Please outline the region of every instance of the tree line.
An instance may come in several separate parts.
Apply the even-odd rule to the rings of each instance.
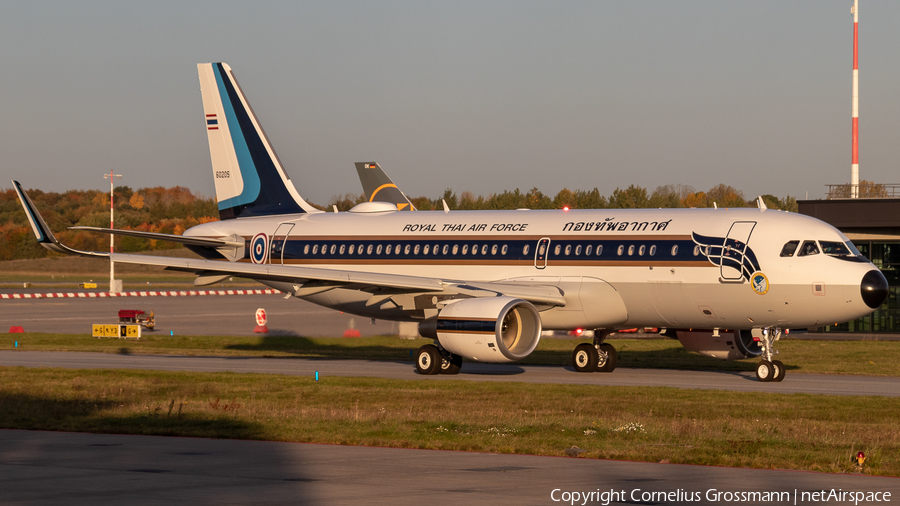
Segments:
[[[451,209],[463,210],[540,209],[559,209],[567,206],[574,209],[713,207],[741,207],[756,206],[755,199],[749,201],[741,191],[721,183],[705,191],[698,191],[689,185],[662,185],[651,192],[640,186],[632,185],[625,189],[617,189],[609,196],[603,195],[596,187],[591,190],[562,190],[552,197],[535,188],[522,193],[520,189],[484,196],[465,191],[458,195],[449,188],[438,198],[418,197],[410,199],[419,210],[442,210],[444,200]],[[218,220],[217,199],[204,197],[180,186],[131,189],[127,185],[114,188],[115,220],[116,228],[171,234],[180,234],[192,226]],[[28,190],[28,194],[36,204],[48,226],[62,242],[76,249],[96,251],[108,251],[108,235],[67,229],[73,226],[109,227],[109,193],[97,190],[72,190],[62,193]],[[14,189],[0,191],[0,260],[28,259],[57,255],[38,245]],[[116,237],[116,250],[122,252],[136,252],[180,247],[175,243],[126,237]],[[336,206],[339,211],[346,211],[365,200],[365,195],[348,194],[334,197],[325,207],[310,203],[319,209],[330,211]],[[772,195],[762,195],[767,208],[797,212],[797,203],[794,197],[779,198]]]

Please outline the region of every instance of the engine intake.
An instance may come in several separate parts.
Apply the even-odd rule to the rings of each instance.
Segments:
[[[476,361],[498,363],[504,363],[520,360],[533,352],[539,342],[541,331],[541,321],[538,311],[530,302],[510,297],[481,298],[463,299],[449,304],[442,309],[436,318],[419,324],[419,332],[422,336],[437,339],[443,347],[452,353]]]

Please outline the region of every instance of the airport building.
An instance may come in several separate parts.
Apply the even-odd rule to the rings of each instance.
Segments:
[[[799,213],[814,217],[832,225],[848,236],[857,248],[879,268],[888,280],[890,287],[889,297],[881,307],[868,316],[843,324],[826,326],[816,330],[826,332],[883,333],[900,333],[900,191],[900,185],[878,185],[878,192],[861,193],[860,198],[843,198],[842,187],[850,185],[832,185],[829,190],[829,198],[822,200],[798,200]]]

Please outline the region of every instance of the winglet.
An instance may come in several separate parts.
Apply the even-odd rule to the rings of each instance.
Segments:
[[[757,199],[757,204],[760,211],[764,211],[768,209],[761,195]]]
[[[33,202],[24,191],[18,181],[13,180],[12,182],[31,226],[37,241],[45,248],[51,251],[68,254],[73,254],[85,256],[102,257],[108,257],[109,253],[97,252],[91,252],[72,249],[60,243],[47,226],[42,217],[37,210]]]

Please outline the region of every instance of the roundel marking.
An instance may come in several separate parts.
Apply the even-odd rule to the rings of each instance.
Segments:
[[[252,238],[250,245],[250,255],[252,263],[257,264],[262,264],[266,262],[268,255],[268,241],[265,233],[258,233]]]
[[[754,292],[760,295],[764,295],[768,292],[769,286],[769,282],[767,276],[761,272],[758,271],[751,275],[751,286]]]

